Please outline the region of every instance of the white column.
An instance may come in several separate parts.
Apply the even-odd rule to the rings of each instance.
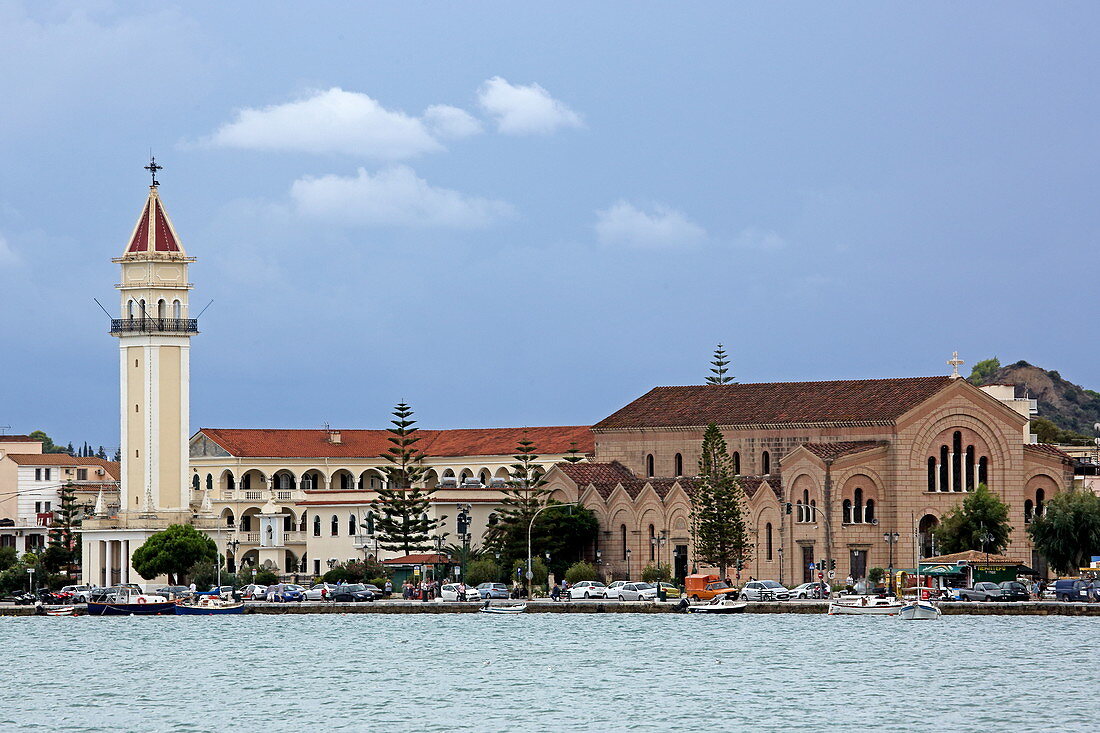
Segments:
[[[120,543],[120,556],[121,583],[130,583],[130,575],[129,571],[130,567],[129,556],[129,540],[122,540]]]
[[[948,491],[955,491],[954,480],[954,453],[948,453]]]
[[[104,560],[105,578],[104,587],[112,585],[112,541],[108,540],[104,542],[105,562]]]

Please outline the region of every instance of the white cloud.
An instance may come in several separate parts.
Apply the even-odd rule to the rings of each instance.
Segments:
[[[484,82],[478,93],[478,102],[482,109],[496,120],[499,132],[512,135],[549,134],[562,127],[582,127],[583,123],[580,116],[563,103],[555,99],[542,87],[535,83],[525,86],[512,84],[500,77],[494,77]]]
[[[18,255],[12,250],[7,241],[1,234],[0,236],[0,265],[15,265],[19,260]]]
[[[235,120],[220,127],[207,141],[213,145],[263,150],[279,150],[315,153],[346,154],[389,160],[395,160],[444,149],[422,120],[399,111],[388,110],[368,95],[333,87],[300,100],[258,109],[244,109],[239,111]]]
[[[457,191],[431,186],[407,166],[399,165],[372,174],[361,167],[353,178],[330,175],[297,179],[291,186],[291,196],[300,214],[349,225],[372,225],[451,228],[466,229],[483,228],[514,215],[513,207],[504,201],[466,196]]]
[[[787,244],[785,239],[773,230],[767,230],[754,227],[749,227],[742,230],[733,241],[734,245],[742,248],[772,251],[784,248]]]
[[[464,110],[448,105],[434,105],[427,108],[423,115],[423,121],[427,126],[437,137],[445,139],[457,139],[480,133],[482,129],[481,123]]]
[[[655,205],[651,214],[639,209],[625,201],[619,201],[607,209],[598,212],[595,227],[598,239],[603,244],[632,246],[655,249],[691,245],[706,238],[706,232],[703,228],[686,218],[681,212],[662,205]]]

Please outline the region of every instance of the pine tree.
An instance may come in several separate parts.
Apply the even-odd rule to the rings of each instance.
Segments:
[[[691,522],[696,556],[699,561],[717,567],[724,578],[729,567],[736,567],[739,571],[751,560],[753,547],[750,541],[744,505],[744,493],[734,472],[726,442],[716,425],[712,424],[706,428],[702,444],[698,479],[691,493]]]
[[[120,462],[121,460],[121,451],[120,447],[118,448],[116,448],[116,449],[113,460],[115,462]]]
[[[575,441],[570,441],[570,448],[562,459],[566,462],[573,464],[584,460],[584,456],[577,447],[578,443]]]
[[[422,464],[424,455],[415,445],[420,439],[416,434],[415,420],[410,419],[413,412],[407,404],[402,402],[395,407],[388,440],[392,445],[382,457],[391,464],[381,469],[386,477],[385,485],[377,490],[378,498],[371,504],[376,516],[375,527],[381,549],[409,553],[433,549],[432,534],[447,518],[431,519],[428,514],[434,489],[426,489],[415,485],[422,482],[424,471]]]
[[[65,450],[66,453],[71,456],[76,456],[73,445],[70,441],[67,447]]]
[[[550,491],[545,488],[546,482],[544,471],[537,462],[538,458],[534,444],[525,431],[516,448],[515,463],[510,466],[509,479],[502,493],[501,508],[497,513],[497,521],[485,531],[485,545],[487,549],[500,553],[506,563],[522,558],[526,563],[527,534],[533,518],[538,511],[547,505]]]
[[[70,482],[59,488],[59,506],[55,509],[53,522],[49,534],[49,543],[51,548],[58,548],[63,554],[64,566],[71,571],[71,566],[75,561],[77,553],[78,538],[75,530],[81,525],[80,508],[76,503],[76,496]]]
[[[103,446],[99,446],[99,447],[95,457],[102,460],[107,460],[107,455]]]
[[[735,378],[731,375],[727,375],[727,365],[730,363],[727,358],[727,355],[721,343],[719,343],[714,353],[714,359],[712,362],[711,375],[706,378],[707,384],[716,385],[721,385],[735,382]]]

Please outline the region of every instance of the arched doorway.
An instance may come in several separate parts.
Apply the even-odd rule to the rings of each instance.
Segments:
[[[936,556],[936,546],[934,532],[939,523],[939,519],[930,513],[922,517],[918,525],[918,537],[920,557],[924,558]]]

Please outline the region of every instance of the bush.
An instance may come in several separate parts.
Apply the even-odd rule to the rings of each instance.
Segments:
[[[595,566],[590,563],[583,561],[572,564],[565,572],[564,579],[572,585],[578,582],[585,581],[593,581],[599,579],[599,574]]]
[[[252,575],[251,568],[242,568],[236,575],[236,580],[235,584],[238,588],[255,582],[258,585],[269,585],[278,583],[278,578],[274,572],[265,568],[258,568],[254,581]]]
[[[868,572],[868,580],[875,585],[879,584],[885,576],[885,570],[880,567],[873,567]]]
[[[498,582],[500,578],[501,570],[497,563],[493,559],[483,558],[469,563],[466,569],[466,578],[464,579],[466,584],[475,586],[487,582]]]
[[[18,554],[14,547],[2,547],[0,550],[0,572],[6,570],[14,565],[18,562]]]
[[[672,576],[672,571],[670,565],[661,563],[654,564],[649,562],[642,571],[642,580],[648,583],[667,582],[671,582]]]

